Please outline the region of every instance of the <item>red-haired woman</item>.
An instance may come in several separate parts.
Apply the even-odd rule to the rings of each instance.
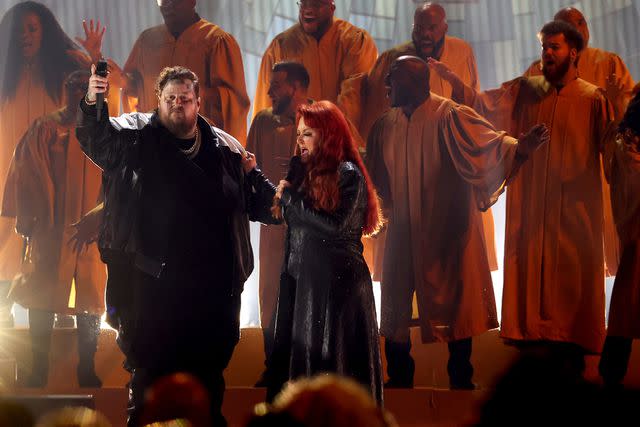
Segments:
[[[255,157],[249,152],[244,166],[254,190],[264,195],[263,218],[255,218],[263,222],[275,222],[280,210],[288,226],[285,254],[275,320],[274,351],[268,358],[267,379],[268,385],[267,398],[271,400],[288,380],[324,372],[332,372],[354,378],[368,388],[378,402],[382,402],[382,379],[377,322],[370,273],[363,256],[362,235],[373,235],[381,226],[381,214],[377,195],[359,154],[345,118],[335,105],[326,100],[299,107],[297,117],[297,155],[293,160],[286,180],[281,181],[276,191],[256,167]],[[275,200],[274,215],[268,210]]]

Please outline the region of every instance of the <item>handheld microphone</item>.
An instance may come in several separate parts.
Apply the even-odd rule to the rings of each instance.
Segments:
[[[96,67],[96,75],[107,78],[108,73],[108,66],[107,62],[103,59],[102,59],[97,62]],[[96,99],[97,121],[99,121],[101,116],[104,104],[104,93],[98,93]]]
[[[298,187],[302,184],[302,180],[304,179],[305,167],[301,159],[301,157],[296,155],[290,159],[289,168],[285,180],[289,182],[294,189]]]
[[[293,190],[297,190],[300,186],[304,178],[305,170],[305,165],[303,164],[300,156],[293,156],[290,160],[289,164],[289,168],[285,178],[285,180],[290,183]],[[282,210],[280,204],[280,198],[274,198],[273,203],[271,210],[273,217],[279,219],[283,219]]]

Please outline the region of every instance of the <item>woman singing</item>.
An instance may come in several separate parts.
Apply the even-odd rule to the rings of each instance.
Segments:
[[[327,100],[299,107],[297,117],[297,156],[293,158],[287,178],[275,189],[256,168],[256,158],[249,152],[244,166],[250,181],[256,191],[264,195],[263,216],[256,219],[266,223],[276,223],[281,213],[288,227],[275,321],[274,351],[270,356],[267,371],[268,390],[267,397],[270,401],[288,380],[324,372],[331,372],[354,378],[368,388],[377,402],[382,402],[382,379],[378,332],[370,272],[364,260],[361,237],[374,234],[381,227],[381,214],[377,195],[359,154],[345,118],[335,105]]]

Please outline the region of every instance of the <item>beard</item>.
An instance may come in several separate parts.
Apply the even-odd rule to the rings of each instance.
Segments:
[[[193,129],[197,121],[197,113],[190,117],[185,114],[174,114],[171,112],[159,114],[160,121],[165,128],[173,135],[180,138],[189,134]]]
[[[416,51],[418,57],[426,61],[428,58],[433,58],[439,60],[440,56],[436,57],[437,54],[441,53],[441,49],[445,41],[444,35],[439,41],[433,43],[430,52],[424,52],[420,47],[420,40],[414,38],[413,41],[414,47]]]
[[[571,64],[571,59],[568,55],[564,61],[556,65],[555,70],[550,70],[544,66],[544,61],[543,64],[542,71],[544,76],[547,81],[552,82],[556,82],[562,79],[568,71]]]
[[[303,17],[299,17],[299,22],[302,27],[304,32],[308,34],[313,35],[324,32],[328,28],[332,21],[332,18],[328,18],[320,20],[317,19],[312,23],[305,22]]]

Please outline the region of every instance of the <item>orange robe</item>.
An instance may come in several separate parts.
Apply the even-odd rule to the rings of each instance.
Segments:
[[[496,129],[471,109],[433,93],[408,119],[399,107],[389,110],[374,125],[369,135],[367,150],[368,168],[382,198],[389,217],[382,282],[382,301],[381,334],[401,343],[407,339],[411,313],[411,294],[416,292],[423,342],[450,341],[475,336],[498,326],[493,288],[484,242],[480,211],[488,208],[497,198],[517,164],[514,160],[517,141]]]
[[[5,194],[5,186],[13,153],[18,142],[35,119],[53,111],[60,107],[60,102],[51,98],[45,89],[43,80],[38,70],[33,67],[26,67],[21,73],[21,78],[18,84],[15,95],[12,99],[7,100],[0,105],[0,194]],[[15,208],[13,201],[15,194],[11,190],[7,198],[13,200],[3,200],[2,216],[0,216],[0,280],[11,280],[20,270],[22,247],[22,239],[15,232],[15,220],[10,216],[14,216]]]
[[[640,183],[640,152],[639,147],[628,145],[621,139],[607,146],[607,155],[604,162],[606,174],[611,186],[611,194],[614,216],[622,244],[622,255],[613,290],[609,314],[608,334],[614,336],[640,339]]]
[[[287,60],[302,63],[306,68],[310,76],[310,85],[308,89],[308,97],[315,100],[328,100],[337,104],[356,127],[360,120],[360,109],[362,86],[365,77],[375,62],[378,54],[374,40],[366,31],[357,27],[346,21],[334,18],[332,25],[319,41],[304,32],[298,23],[275,37],[263,55],[258,78],[253,108],[254,116],[271,105],[267,94],[269,86],[272,67],[275,63]]]
[[[75,252],[68,242],[73,234],[73,229],[69,227],[95,206],[98,200],[101,186],[101,171],[82,153],[72,125],[60,125],[60,112],[54,112],[36,121],[17,146],[11,167],[11,173],[16,184],[16,228],[20,231],[30,230],[32,271],[23,273],[24,282],[12,290],[12,298],[25,307],[71,314],[83,313],[100,314],[104,313],[104,295],[107,272],[94,243],[80,253]],[[73,283],[75,283],[75,300],[69,300]]]
[[[626,97],[630,98],[634,83],[633,79],[623,60],[617,54],[593,47],[588,47],[582,51],[577,65],[579,77],[586,81],[604,89],[608,78],[614,72],[622,81]],[[610,276],[615,276],[620,262],[621,251],[620,243],[616,229],[611,206],[611,198],[609,185],[603,174],[602,180],[603,184],[604,232],[606,272]],[[540,61],[535,61],[525,73],[525,76],[542,75]]]
[[[2,195],[2,206],[0,220],[0,281],[13,279],[15,275],[19,273],[23,247],[22,240],[15,232],[15,193],[14,184],[7,180],[10,165],[14,150],[18,142],[36,119],[54,111],[62,106],[64,99],[56,100],[50,97],[45,87],[40,71],[36,68],[27,66],[21,72],[21,78],[18,84],[14,97],[0,104],[0,170],[0,195]],[[89,71],[90,61],[88,56],[78,50],[71,52],[78,64],[78,69]],[[113,87],[108,98],[111,103],[119,105],[119,88]]]
[[[295,117],[290,117],[274,115],[271,108],[261,111],[254,119],[251,125],[247,141],[247,150],[255,154],[262,171],[273,183],[277,183],[286,176],[290,159],[293,156],[296,144],[296,128]],[[259,273],[259,288],[260,318],[262,327],[267,328],[275,310],[285,250],[285,225],[276,225],[262,226],[260,232],[259,259],[260,266]]]
[[[177,39],[170,33],[165,24],[147,29],[137,39],[125,65],[124,71],[139,76],[141,80],[137,88],[137,94],[129,94],[137,97],[136,111],[147,112],[157,108],[158,102],[155,92],[155,83],[159,74],[164,67],[179,65],[186,67],[195,72],[200,81],[201,113],[217,126],[233,136],[244,145],[246,137],[246,123],[250,102],[247,95],[241,51],[235,39],[216,25],[205,20],[201,19],[183,31]]]
[[[607,128],[612,118],[611,108],[601,89],[579,78],[569,83],[559,92],[541,76],[527,78],[519,78],[503,84],[500,88],[479,94],[466,88],[465,104],[474,106],[478,112],[492,121],[497,128],[505,129],[512,135],[518,135],[539,123],[544,123],[551,129],[551,140],[535,152],[523,166],[509,187],[507,197],[504,282],[501,336],[513,340],[546,340],[575,343],[591,352],[600,352],[605,338],[604,312],[605,308],[604,279],[602,187],[600,154]]]
[[[382,114],[390,108],[390,102],[388,98],[384,80],[394,60],[403,55],[417,55],[413,42],[409,41],[384,52],[379,58],[367,77],[365,94],[360,129],[360,133],[366,141],[372,125]],[[447,65],[465,84],[477,90],[480,88],[476,62],[472,47],[465,41],[455,37],[446,36],[440,61]],[[498,266],[495,242],[495,232],[493,216],[490,209],[481,213],[482,217],[488,258],[491,270],[497,270]],[[430,72],[430,92],[450,99],[452,92],[451,85],[436,72]],[[384,231],[376,237],[375,258],[374,279],[379,280],[381,272],[384,235]]]

